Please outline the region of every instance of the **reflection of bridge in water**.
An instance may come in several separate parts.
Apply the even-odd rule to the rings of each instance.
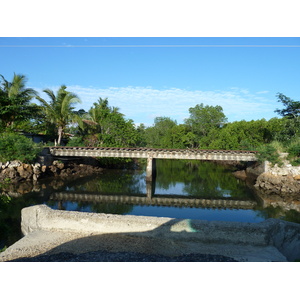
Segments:
[[[220,208],[243,209],[250,209],[254,208],[257,204],[257,202],[250,200],[243,200],[221,199],[202,199],[173,195],[172,196],[158,195],[151,197],[144,196],[140,195],[139,196],[119,195],[108,195],[94,194],[84,193],[62,192],[56,192],[51,195],[50,199],[57,201],[76,201],[81,202],[104,203],[112,203],[121,204],[140,205],[161,206],[184,207],[190,207],[197,208],[201,207],[206,208]]]
[[[255,154],[258,153],[254,151],[232,150],[213,150],[191,149],[164,149],[142,148],[122,148],[100,147],[60,147],[49,147],[49,153],[54,158],[59,158],[66,157],[70,158],[75,157],[102,157],[125,158],[142,158],[147,159],[146,178],[147,181],[151,181],[156,169],[155,162],[156,159],[175,159],[198,160],[225,161],[258,161]]]

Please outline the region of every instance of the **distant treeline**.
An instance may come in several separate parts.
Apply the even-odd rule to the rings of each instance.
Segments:
[[[300,117],[300,102],[291,99],[280,93],[276,95],[277,101],[283,104],[284,108],[274,110],[279,114],[278,118],[244,121],[228,122],[221,105],[211,106],[200,103],[193,107],[189,108],[189,117],[185,119],[183,124],[179,124],[168,116],[155,117],[153,126],[146,127],[143,123],[136,127],[132,119],[128,119],[120,112],[119,108],[110,106],[107,98],[98,98],[88,111],[81,109],[76,111],[74,104],[81,102],[78,96],[71,92],[63,85],[55,92],[49,89],[44,90],[45,98],[38,95],[37,91],[26,87],[26,77],[15,73],[11,82],[1,76],[0,81],[0,132],[21,131],[47,135],[57,144],[61,143],[63,137],[68,139],[68,145],[79,146],[137,147],[168,148],[236,149],[253,150],[258,149],[263,146],[273,144],[277,147],[286,147],[299,142]],[[32,103],[32,99],[37,99],[40,105]]]

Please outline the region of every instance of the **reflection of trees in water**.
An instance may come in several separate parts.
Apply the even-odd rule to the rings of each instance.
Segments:
[[[134,205],[127,204],[121,203],[116,203],[98,202],[68,201],[53,201],[51,200],[47,202],[48,207],[49,206],[60,210],[67,210],[87,212],[103,213],[112,214],[120,214],[122,215],[130,213],[133,209]],[[72,206],[72,209],[70,209],[70,206]]]
[[[167,189],[171,186],[175,186],[179,182],[184,183],[185,186],[183,191],[191,196],[201,198],[227,198],[243,200],[244,199],[253,199],[252,193],[246,185],[245,183],[235,178],[232,174],[232,170],[228,167],[211,162],[198,161],[166,160],[163,161],[157,160],[157,170],[156,187]]]
[[[0,193],[0,251],[4,246],[8,246],[14,243],[22,237],[20,225],[21,221],[21,211],[24,207],[37,204],[41,204],[42,202],[39,198],[31,199],[28,195],[24,195],[19,197],[10,197],[4,194],[2,196]]]
[[[99,213],[116,214],[121,214],[121,215],[130,213],[133,209],[134,205],[125,204],[121,203],[90,203],[89,206],[93,212]],[[78,202],[78,207],[83,208],[87,206],[87,204],[82,202]]]
[[[297,211],[293,209],[287,210],[280,206],[271,206],[273,205],[263,208],[258,208],[257,212],[257,216],[261,217],[266,219],[271,218],[281,219],[287,221],[296,223],[300,223],[300,212]]]
[[[65,191],[69,190],[75,192],[83,192],[105,194],[141,194],[145,193],[146,185],[144,175],[137,171],[119,170],[108,170],[101,175],[90,177],[82,178],[78,180],[71,182],[63,188]]]

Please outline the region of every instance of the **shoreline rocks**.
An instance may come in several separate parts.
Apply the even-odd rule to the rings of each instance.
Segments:
[[[276,163],[273,167],[270,163],[266,162],[265,172],[261,173],[257,178],[255,188],[262,190],[267,194],[288,195],[299,195],[300,189],[300,166],[292,166],[288,160],[284,160],[283,165],[279,167]]]
[[[273,166],[267,161],[261,164],[257,163],[243,170],[239,170],[232,173],[237,178],[242,180],[247,181],[251,180],[255,189],[267,195],[277,195],[285,197],[290,196],[299,197],[300,189],[300,166],[292,166],[289,161],[283,159],[283,165],[279,166],[276,164]]]
[[[51,165],[47,166],[39,163],[30,164],[24,163],[18,160],[6,162],[4,163],[0,162],[0,180],[4,182],[10,182],[31,181],[35,182],[42,178],[55,177],[59,176],[66,177],[74,175],[78,176],[79,175],[84,176],[102,172],[103,168],[86,164],[77,164],[73,162],[68,162],[64,163],[59,161],[54,161]]]

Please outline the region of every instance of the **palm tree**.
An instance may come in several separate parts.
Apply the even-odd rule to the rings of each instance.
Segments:
[[[21,121],[29,119],[33,117],[36,110],[36,106],[30,104],[31,99],[37,96],[37,92],[30,88],[24,88],[27,80],[25,76],[23,75],[14,74],[12,82],[7,81],[1,74],[2,82],[0,88],[0,119],[4,124],[5,127],[11,127],[15,121]]]
[[[45,100],[40,97],[36,97],[41,103],[46,118],[50,123],[55,124],[57,129],[58,139],[57,144],[59,145],[61,144],[61,140],[67,126],[71,122],[78,122],[79,116],[74,112],[74,108],[73,104],[81,102],[79,98],[73,93],[66,91],[67,86],[63,85],[59,88],[56,96],[52,90],[48,89],[42,90],[51,98],[50,103],[46,102]]]

